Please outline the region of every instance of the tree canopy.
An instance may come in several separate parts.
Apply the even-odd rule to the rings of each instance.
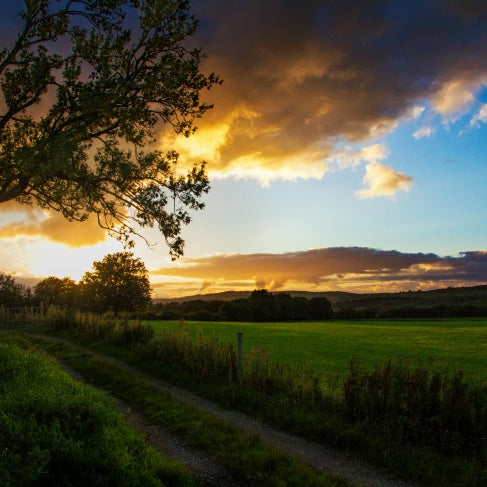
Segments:
[[[73,279],[66,277],[61,279],[53,276],[50,276],[40,281],[34,286],[33,293],[33,299],[38,304],[42,303],[45,306],[53,305],[56,306],[61,306],[66,305],[72,307],[75,303],[77,291],[77,284]]]
[[[173,258],[182,255],[184,242],[180,236],[182,225],[190,222],[189,211],[203,208],[201,197],[210,188],[203,163],[198,163],[184,176],[175,171],[179,155],[169,148],[157,149],[154,145],[158,122],[171,125],[178,134],[188,136],[195,130],[194,121],[212,107],[200,100],[200,92],[219,82],[214,74],[205,75],[200,70],[200,63],[204,55],[201,49],[188,49],[187,38],[195,32],[197,21],[189,11],[189,0],[26,0],[20,14],[23,25],[13,45],[0,48],[0,203],[12,200],[59,211],[69,220],[83,221],[91,214],[95,214],[101,227],[130,245],[139,225],[152,227],[156,225],[164,236]]]
[[[15,281],[14,277],[6,274],[0,273],[0,305],[6,307],[18,307],[24,305],[25,300],[27,295],[27,291],[25,287],[21,284]]]
[[[121,311],[133,311],[139,308],[143,308],[151,303],[150,284],[147,270],[144,263],[130,252],[119,252],[106,255],[102,260],[93,263],[93,272],[85,272],[81,282],[81,288],[82,300],[85,306],[95,311],[112,311],[116,314]]]

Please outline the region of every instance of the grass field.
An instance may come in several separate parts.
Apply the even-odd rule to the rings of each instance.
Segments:
[[[487,319],[461,319],[423,320],[362,321],[340,321],[293,323],[237,323],[233,322],[213,323],[205,323],[185,322],[191,330],[201,329],[204,334],[212,334],[224,341],[237,344],[237,332],[244,332],[244,354],[259,343],[269,352],[271,359],[295,367],[306,365],[319,376],[326,376],[332,379],[345,377],[350,359],[357,356],[365,367],[386,363],[389,359],[402,358],[407,359],[413,366],[421,362],[432,361],[435,369],[452,371],[463,370],[468,381],[487,382]],[[156,332],[165,328],[176,329],[178,322],[163,321],[157,322],[149,322]]]

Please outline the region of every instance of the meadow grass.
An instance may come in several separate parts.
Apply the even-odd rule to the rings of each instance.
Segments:
[[[357,357],[364,367],[372,368],[377,364],[384,365],[391,359],[403,359],[413,366],[431,361],[434,369],[445,373],[463,370],[468,381],[487,383],[487,319],[473,319],[412,320],[391,320],[337,321],[290,323],[185,322],[193,332],[200,331],[206,335],[213,335],[223,341],[236,345],[238,332],[244,332],[244,355],[258,344],[268,351],[271,360],[294,367],[307,366],[313,373],[330,381],[344,379],[348,372],[350,360]],[[166,329],[177,329],[178,321],[148,321],[157,334]]]
[[[0,339],[0,422],[2,433],[0,437],[0,485],[7,487],[23,485],[76,486],[89,485],[108,486],[112,485],[133,486],[196,485],[189,474],[178,464],[163,458],[134,431],[116,409],[115,403],[99,392],[74,380],[58,365],[23,339],[1,334]]]

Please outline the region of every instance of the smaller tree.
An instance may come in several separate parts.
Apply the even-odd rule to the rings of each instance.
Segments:
[[[0,306],[9,307],[11,308],[16,307],[24,306],[27,293],[25,286],[16,282],[12,276],[6,274],[0,273]]]
[[[97,311],[112,311],[116,314],[122,311],[134,311],[151,304],[150,284],[147,270],[144,263],[139,258],[135,258],[132,252],[119,252],[113,254],[109,254],[101,261],[93,262],[93,272],[86,272],[81,281],[82,300],[85,308]]]
[[[330,301],[325,297],[315,297],[310,300],[311,316],[312,319],[332,319],[333,315],[332,307]]]
[[[50,276],[37,283],[34,288],[34,301],[38,304],[42,303],[46,306],[52,305],[57,306],[67,305],[71,307],[74,305],[77,291],[77,285],[75,281],[70,278],[66,277],[62,279],[52,276]]]

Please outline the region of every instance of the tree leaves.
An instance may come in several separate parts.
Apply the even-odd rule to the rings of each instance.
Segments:
[[[88,213],[96,213],[101,226],[129,245],[138,233],[136,225],[157,226],[164,236],[174,259],[182,255],[184,242],[180,237],[181,226],[190,222],[189,210],[202,209],[201,196],[209,190],[209,182],[201,162],[185,176],[177,176],[176,165],[179,157],[169,148],[154,147],[155,135],[159,123],[170,124],[177,133],[188,136],[195,131],[194,121],[212,107],[200,100],[200,92],[220,82],[216,74],[205,75],[200,72],[200,64],[204,55],[200,49],[188,50],[186,40],[196,29],[196,19],[190,14],[188,2],[183,0],[71,0],[64,2],[44,0],[34,2],[26,1],[22,16],[25,24],[14,45],[0,52],[0,86],[5,107],[0,117],[0,202],[16,199],[21,202],[56,209],[69,219],[84,220]]]

